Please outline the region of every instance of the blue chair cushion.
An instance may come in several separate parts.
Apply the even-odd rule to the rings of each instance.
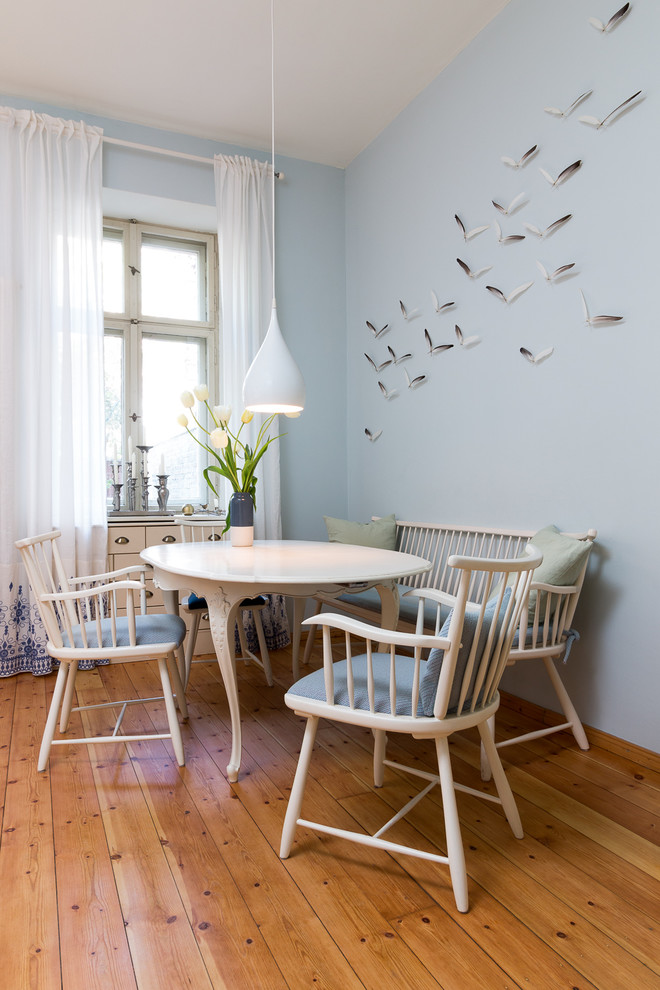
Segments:
[[[390,654],[372,653],[374,676],[374,690],[375,712],[391,714],[390,693]],[[414,673],[414,661],[410,657],[396,655],[396,675],[397,693],[395,714],[410,716],[412,707],[412,692]],[[312,699],[322,701],[326,700],[324,669],[320,668],[297,681],[287,692],[288,696]],[[367,680],[367,658],[365,654],[353,657],[354,693],[354,708],[369,711]],[[347,683],[347,661],[343,660],[333,663],[334,687],[334,704],[349,707],[349,697]],[[424,714],[420,703],[417,710],[419,716]],[[422,670],[426,662],[422,661]]]
[[[461,645],[458,654],[447,714],[457,714],[462,682],[476,631],[479,613],[465,611]],[[430,651],[424,675],[420,687],[421,704],[425,715],[432,716],[439,679],[444,658],[444,651],[435,647]],[[473,671],[464,706],[470,706],[480,660],[497,608],[498,596],[494,595],[486,605]],[[497,636],[511,595],[511,588],[506,588],[497,619],[498,623]],[[448,636],[453,611],[452,609],[439,634],[442,637]]]
[[[136,615],[136,646],[174,643],[176,648],[181,645],[186,633],[186,625],[181,617],[165,613],[159,613],[152,615]],[[130,642],[127,618],[119,617],[116,621],[117,647],[130,647]],[[111,649],[113,645],[110,619],[103,619],[101,623],[102,637],[101,647]],[[96,622],[85,623],[88,646],[94,649],[98,648]],[[75,627],[74,632],[74,645],[79,648],[83,648],[83,641],[80,627]]]
[[[190,611],[195,610],[207,609],[207,600],[203,597],[199,597],[191,592],[187,599],[186,606]],[[244,599],[241,603],[241,607],[246,608],[251,608],[264,606],[268,604],[268,600],[264,595],[259,595],[255,597]]]
[[[366,608],[380,614],[380,597],[375,587],[355,594],[344,594],[338,597],[337,601],[354,604],[362,608]],[[419,599],[413,596],[405,597],[407,591],[411,591],[410,586],[403,584],[397,584],[400,598],[399,620],[414,624],[416,622]],[[425,625],[429,627],[435,627],[436,607],[434,602],[424,601]],[[332,609],[331,603],[327,608]]]

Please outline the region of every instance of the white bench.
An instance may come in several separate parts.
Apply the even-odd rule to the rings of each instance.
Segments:
[[[565,659],[575,637],[572,624],[588,565],[588,555],[576,580],[571,586],[553,586],[533,581],[530,592],[538,591],[534,608],[523,610],[519,629],[508,659],[509,666],[523,661],[542,660],[567,721],[495,743],[498,748],[567,729],[571,730],[580,748],[586,750],[589,744],[579,717],[556,668],[555,661]],[[405,597],[405,592],[414,588],[431,587],[453,596],[457,589],[458,573],[448,566],[448,558],[454,554],[470,556],[510,558],[519,556],[534,532],[400,521],[396,521],[397,550],[421,556],[434,563],[428,572],[403,579],[398,585],[401,609],[398,628],[416,627],[419,605],[416,596]],[[371,622],[378,614],[380,602],[376,591],[334,598],[316,596],[316,614],[325,606],[334,611],[344,611]],[[594,529],[583,533],[564,533],[576,539],[593,543],[597,534]],[[316,627],[312,626],[306,644],[303,663],[307,663],[313,646]],[[482,590],[479,585],[469,589],[470,600],[479,602]]]

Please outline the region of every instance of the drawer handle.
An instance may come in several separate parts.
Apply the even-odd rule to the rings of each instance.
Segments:
[[[212,533],[206,538],[210,541],[220,541],[222,540],[222,536],[216,533]]]
[[[146,598],[151,598],[154,596],[154,592],[150,590],[146,590],[145,593]]]
[[[119,536],[121,537],[116,538],[114,542],[119,545],[125,545],[129,543],[129,538],[128,538],[124,536]]]
[[[168,544],[176,542],[176,537],[172,535],[167,535],[162,538],[162,542]]]

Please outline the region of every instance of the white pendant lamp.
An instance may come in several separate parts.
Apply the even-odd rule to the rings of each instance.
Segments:
[[[274,0],[271,0],[271,142],[272,224],[273,293],[272,312],[266,336],[246,375],[243,385],[243,400],[245,408],[254,412],[295,414],[303,410],[305,402],[305,386],[302,374],[285,343],[278,322],[275,297],[275,218],[274,105]]]

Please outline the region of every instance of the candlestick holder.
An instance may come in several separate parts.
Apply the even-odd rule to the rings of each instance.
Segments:
[[[112,483],[113,495],[113,510],[119,512],[121,507],[121,490],[124,484],[120,483]]]
[[[149,498],[148,491],[148,483],[149,479],[148,466],[148,452],[152,449],[151,445],[138,444],[136,448],[142,452],[141,488],[141,506],[143,511],[148,511],[148,502]]]
[[[127,509],[130,511],[135,511],[136,507],[136,488],[137,478],[129,477],[126,482],[127,486]]]
[[[157,492],[158,507],[161,512],[165,512],[167,508],[167,504],[169,496],[169,491],[166,486],[169,475],[165,474],[157,474],[159,484],[154,486]]]

